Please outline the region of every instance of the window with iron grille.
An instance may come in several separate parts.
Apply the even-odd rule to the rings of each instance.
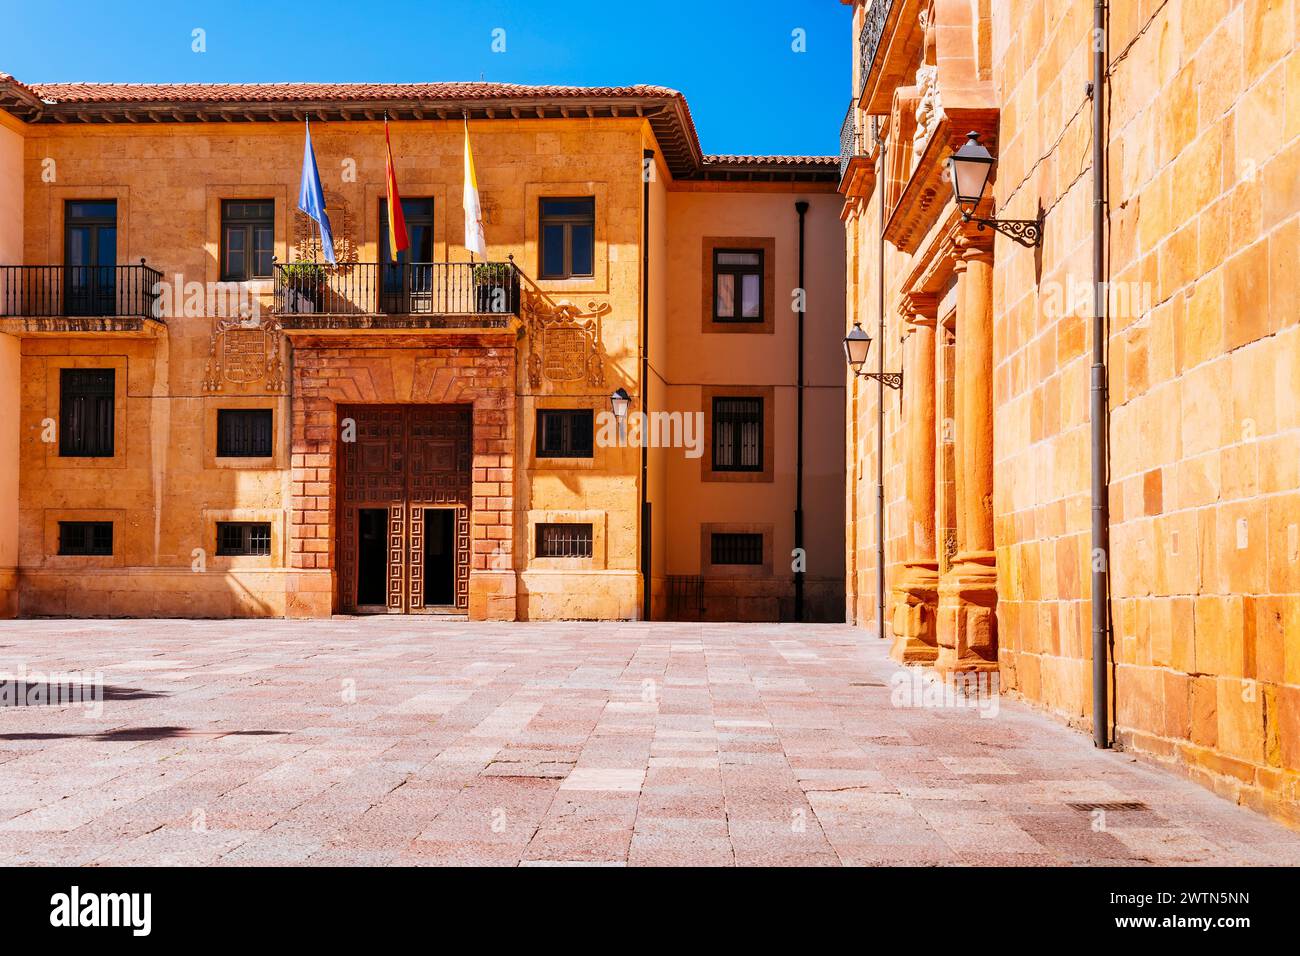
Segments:
[[[595,197],[540,198],[539,228],[540,246],[540,279],[558,279],[576,277],[590,277],[594,275],[594,251]]]
[[[113,522],[83,521],[59,521],[59,555],[105,556],[112,555],[113,535]]]
[[[223,556],[264,556],[270,554],[271,527],[269,523],[247,522],[219,522],[217,526],[218,538],[218,547],[217,554]]]
[[[269,409],[219,409],[217,413],[217,457],[271,457],[273,453],[273,411]]]
[[[536,457],[541,458],[592,458],[594,453],[594,412],[590,409],[538,409],[537,414],[537,446]]]
[[[713,319],[718,322],[747,322],[762,323],[764,316],[763,287],[764,253],[762,249],[715,249],[713,253]]]
[[[716,565],[763,565],[763,535],[759,533],[712,533],[711,538],[711,564]]]
[[[115,369],[80,369],[66,368],[60,370],[60,408],[59,453],[61,457],[112,457],[114,453],[115,401]]]
[[[269,200],[222,200],[221,222],[220,276],[223,281],[240,281],[271,276],[274,251],[274,201]]]
[[[714,471],[761,472],[764,467],[763,437],[764,429],[762,397],[714,397],[713,402],[713,435],[712,466]]]
[[[540,558],[591,558],[593,553],[593,526],[589,523],[549,523],[537,525],[536,555]]]

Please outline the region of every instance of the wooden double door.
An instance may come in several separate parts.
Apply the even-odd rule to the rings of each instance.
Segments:
[[[339,405],[339,453],[338,548],[341,610],[346,612],[401,613],[467,610],[470,543],[472,428],[471,407],[467,405]]]

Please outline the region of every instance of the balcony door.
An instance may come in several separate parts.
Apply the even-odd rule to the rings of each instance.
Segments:
[[[387,200],[381,198],[379,213],[381,268],[381,292],[380,311],[386,314],[404,314],[431,313],[433,303],[435,279],[433,264],[434,202],[433,198],[411,198],[400,200],[408,236],[408,248],[399,253],[395,262],[391,252]]]
[[[116,297],[117,227],[117,206],[114,200],[68,201],[65,207],[65,264],[64,287],[65,311],[67,315],[102,316],[115,314]]]

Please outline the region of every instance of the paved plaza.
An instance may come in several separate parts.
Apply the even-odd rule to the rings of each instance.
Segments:
[[[0,623],[0,664],[10,692],[0,713],[0,864],[627,865],[1300,864],[1300,835],[1122,753],[1096,752],[1089,737],[1009,699],[950,699],[901,674],[881,642],[848,626],[601,623],[483,624],[410,616],[309,621],[17,621]],[[51,691],[103,687],[96,701],[51,703]]]

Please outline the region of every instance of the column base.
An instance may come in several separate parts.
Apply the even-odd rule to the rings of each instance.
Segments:
[[[997,594],[996,571],[993,552],[964,552],[957,555],[948,573],[943,575],[939,584],[938,633],[938,654],[934,667],[945,679],[951,674],[998,671],[996,614]]]
[[[904,664],[932,664],[938,656],[936,616],[938,607],[938,591],[939,579],[936,562],[909,562],[904,565],[904,570],[894,589],[895,597],[891,622],[895,640],[890,651],[891,659]]]

